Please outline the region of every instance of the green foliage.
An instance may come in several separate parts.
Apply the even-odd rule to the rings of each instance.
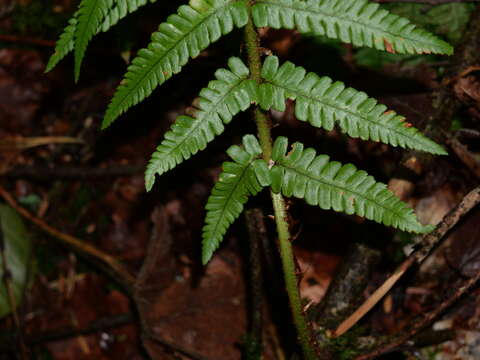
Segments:
[[[82,59],[83,59],[88,43],[95,34],[97,29],[100,25],[105,14],[112,5],[113,4],[112,0],[82,0],[79,6],[78,15],[78,21],[76,25],[74,53],[75,53],[75,80],[78,81]]]
[[[448,4],[443,4],[435,6],[431,6],[423,4],[392,4],[388,6],[391,12],[411,19],[418,24],[436,33],[445,36],[451,43],[456,43],[460,40],[469,20],[471,12],[475,9],[475,4],[459,3],[452,3]]]
[[[145,176],[146,187],[149,191],[154,184],[156,174],[161,175],[192,155],[206,148],[208,142],[212,141],[215,136],[221,134],[224,130],[224,124],[228,124],[236,114],[247,109],[256,99],[256,86],[254,81],[249,78],[249,70],[240,59],[233,57],[229,60],[230,71],[226,69],[219,69],[215,74],[217,79],[210,82],[207,88],[201,90],[197,109],[193,117],[187,116],[181,116],[177,118],[170,131],[165,134],[165,138],[153,154],[146,171]]]
[[[210,259],[222,240],[228,228],[243,210],[243,206],[247,201],[249,195],[256,195],[262,188],[270,184],[270,175],[268,167],[265,161],[257,158],[261,155],[262,150],[256,138],[252,135],[245,135],[243,138],[243,149],[235,145],[229,148],[227,152],[234,162],[225,162],[223,165],[223,171],[215,185],[209,198],[206,207],[207,212],[205,221],[206,225],[203,229],[202,256],[202,261],[205,265]]]
[[[104,12],[101,14],[102,20],[100,23],[93,21],[83,25],[89,33],[97,34],[101,32],[105,32],[118,23],[122,19],[129,14],[134,12],[140,7],[146,4],[147,0],[115,0],[112,4],[110,0],[108,8],[103,8]],[[68,53],[74,49],[76,32],[78,32],[80,11],[77,11],[69,21],[62,34],[57,42],[54,53],[50,58],[46,68],[46,72],[51,71]],[[158,0],[149,0],[152,3]]]
[[[137,56],[130,65],[123,81],[117,90],[106,112],[103,123],[101,128],[106,128],[121,114],[131,107],[149,96],[155,88],[163,83],[173,75],[181,71],[182,66],[186,64],[190,57],[196,57],[203,50],[222,36],[232,31],[234,26],[241,27],[247,23],[248,15],[245,2],[236,0],[191,0],[189,5],[181,5],[176,14],[170,16],[165,23],[160,24],[158,31],[152,35],[152,40],[147,49],[140,50]]]
[[[452,54],[452,47],[432,34],[418,28],[408,20],[391,13],[366,0],[190,0],[188,5],[183,5],[163,23],[153,35],[147,48],[140,50],[132,62],[107,109],[102,126],[107,127],[123,113],[150,95],[155,89],[181,70],[186,63],[224,35],[247,24],[250,11],[255,26],[294,29],[302,33],[334,39],[389,52],[414,55],[427,53]],[[215,74],[216,78],[202,90],[193,115],[178,117],[152,156],[145,174],[146,188],[150,190],[157,174],[161,175],[206,147],[238,113],[256,102],[264,109],[284,110],[287,98],[295,101],[295,115],[299,120],[330,130],[337,124],[349,136],[437,154],[446,154],[443,148],[424,136],[401,117],[365,94],[325,77],[320,77],[288,62],[279,67],[278,58],[271,56],[265,60],[261,73],[261,80],[258,84],[239,58],[230,58],[229,69],[220,69]],[[419,223],[412,210],[372,177],[349,164],[343,166],[324,155],[317,156],[313,149],[304,149],[302,144],[296,143],[287,155],[287,138],[280,138],[275,142],[273,158],[268,166],[256,137],[248,135],[243,138],[244,149],[234,145],[227,151],[234,161],[224,163],[223,171],[208,200],[203,239],[202,261],[206,264],[220,244],[228,228],[239,215],[249,196],[257,194],[263,187],[271,184],[273,192],[304,199],[310,204],[363,217],[407,231],[422,233],[432,229]],[[77,76],[88,43],[94,34],[107,30],[122,18],[144,4],[148,0],[82,0],[80,7],[61,36],[47,69],[51,70],[71,49],[75,50]]]
[[[327,1],[315,0],[258,0],[253,7],[253,14],[256,26],[262,27],[266,26],[277,28],[297,29],[300,33],[311,33],[338,39],[356,46],[365,46],[397,53],[408,53],[412,54],[431,53],[450,54],[454,51],[449,44],[429,33],[416,27],[409,20],[390,13],[384,9],[380,9],[378,4],[370,3],[366,0],[331,0]]]
[[[74,41],[78,20],[77,18],[78,12],[68,21],[68,23],[56,44],[55,51],[50,58],[46,67],[45,73],[52,70],[69,52],[73,50],[75,44]]]
[[[356,325],[348,332],[342,336],[339,337],[329,338],[325,336],[328,346],[335,355],[335,359],[342,360],[349,360],[353,359],[361,353],[361,345],[359,339],[360,337],[365,336],[366,331],[363,327]]]
[[[118,22],[129,14],[135,12],[139,8],[147,4],[148,2],[153,3],[158,0],[115,0],[113,5],[105,15],[103,22],[101,26],[101,31],[104,32],[108,31],[111,27],[117,24]]]
[[[262,77],[267,81],[260,86],[259,93],[259,105],[266,110],[273,108],[279,111],[285,111],[285,100],[289,98],[295,100],[295,115],[297,119],[308,122],[314,126],[332,130],[336,122],[350,137],[359,137],[364,140],[380,141],[387,144],[429,152],[435,154],[447,154],[443,148],[424,136],[416,129],[406,122],[404,117],[398,115],[377,102],[363,93],[351,88],[346,88],[344,84],[340,82],[333,83],[329,77],[320,77],[313,73],[307,73],[303,68],[286,61],[281,67],[277,57],[270,56],[265,60],[262,70]]]
[[[368,67],[375,69],[381,69],[384,65],[396,63],[401,63],[405,65],[414,65],[428,61],[429,57],[430,56],[416,55],[395,54],[383,52],[375,49],[369,48],[363,48],[357,50],[354,55],[354,58],[357,65]]]
[[[294,143],[291,150],[287,155],[288,138],[280,137],[275,141],[272,158],[276,162],[271,170],[272,190],[277,193],[281,192],[285,196],[289,197],[293,196],[305,200],[310,205],[317,205],[326,210],[330,209],[348,214],[355,214],[368,219],[404,230],[417,233],[424,233],[432,230],[431,226],[423,226],[418,222],[412,209],[395,196],[383,183],[376,182],[374,178],[351,164],[342,165],[338,162],[330,161],[327,155],[317,155],[313,148],[304,149],[303,143]]]
[[[16,305],[21,304],[22,296],[27,280],[27,274],[30,256],[32,250],[32,246],[29,235],[26,230],[22,220],[15,210],[6,205],[0,205],[0,236],[3,236],[3,239],[6,262],[6,268],[10,271],[13,290]],[[3,280],[4,276],[4,266],[2,258],[0,256],[0,318],[8,315],[12,310],[10,306],[8,294]]]

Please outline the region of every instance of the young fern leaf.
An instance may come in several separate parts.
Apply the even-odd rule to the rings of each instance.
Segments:
[[[75,77],[75,81],[78,81],[80,73],[81,64],[87,47],[90,40],[97,33],[97,28],[101,25],[105,15],[112,6],[113,4],[113,0],[82,0],[79,6],[77,27],[75,33],[74,47],[75,63],[74,71]]]
[[[101,128],[106,128],[120,115],[132,106],[137,104],[151,94],[155,88],[180,71],[182,66],[186,64],[190,57],[195,57],[204,49],[224,35],[232,31],[234,26],[242,27],[248,22],[248,11],[244,0],[191,0],[189,5],[179,6],[178,13],[168,17],[165,23],[160,24],[159,30],[152,35],[152,40],[147,49],[140,50],[130,66],[122,82],[118,88],[107,110]]]
[[[249,195],[255,195],[264,187],[270,185],[271,180],[267,163],[262,159],[258,159],[262,152],[259,144],[256,138],[252,135],[244,135],[243,140],[244,149],[234,145],[226,151],[235,162],[225,162],[223,165],[223,171],[213,189],[206,206],[207,213],[203,230],[202,253],[202,261],[204,265],[210,260],[214,252],[219,246],[228,228],[241,213]]]
[[[146,4],[148,1],[152,3],[158,0],[115,0],[115,2],[111,8],[106,12],[102,23],[96,28],[94,36],[101,32],[105,32],[118,23],[122,19],[129,14],[134,12],[140,7]],[[77,28],[78,18],[78,10],[69,21],[67,26],[57,42],[55,48],[55,52],[50,58],[46,68],[45,72],[51,71],[69,52],[73,50],[75,41],[75,33]]]
[[[276,162],[271,170],[272,190],[277,193],[281,192],[285,196],[289,197],[293,196],[304,200],[311,205],[317,205],[324,209],[330,209],[348,214],[355,214],[380,223],[414,233],[424,233],[432,230],[432,226],[424,226],[419,223],[412,209],[394,195],[385,184],[377,182],[364,171],[356,169],[355,165],[349,164],[343,165],[334,161],[329,161],[329,157],[325,155],[316,156],[315,150],[311,148],[304,149],[303,144],[295,142],[291,151],[287,154],[288,139],[280,137],[275,141],[272,158]]]
[[[336,121],[342,130],[352,137],[367,140],[380,141],[395,146],[425,151],[429,153],[447,155],[446,151],[442,147],[423,135],[415,128],[405,121],[404,117],[398,115],[365,94],[354,89],[345,87],[343,83],[339,82],[332,83],[331,79],[327,77],[320,77],[313,73],[308,73],[302,68],[288,62],[279,67],[278,57],[270,56],[265,59],[262,69],[262,77],[266,81],[258,88],[259,105],[265,110],[272,108],[278,111],[285,111],[285,99],[295,100],[295,115],[297,119],[308,122],[314,126],[332,130]]]
[[[217,70],[215,74],[217,80],[210,81],[207,88],[201,90],[197,109],[193,117],[185,116],[178,117],[170,130],[165,134],[165,138],[153,154],[145,174],[145,180],[147,191],[151,189],[154,183],[156,174],[160,175],[169,170],[199,151],[205,149],[208,142],[212,141],[215,136],[221,134],[224,130],[224,124],[228,124],[236,114],[247,109],[252,102],[256,102],[256,83],[249,76],[249,70],[239,58],[231,57],[228,62],[230,70],[224,69]]]
[[[384,9],[380,9],[378,4],[370,3],[366,0],[258,0],[253,7],[253,14],[255,25],[259,27],[267,26],[277,28],[297,29],[299,32],[325,36],[343,41],[358,46],[365,46],[396,53],[420,54],[425,53],[452,54],[453,49],[449,44],[430,33],[416,27],[409,20],[390,13]]]

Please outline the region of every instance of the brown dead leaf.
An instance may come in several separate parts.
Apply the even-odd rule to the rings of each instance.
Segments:
[[[398,197],[403,201],[407,201],[413,192],[415,186],[412,182],[402,179],[397,178],[393,178],[389,181],[388,185],[388,189],[390,190]]]
[[[479,104],[480,104],[480,83],[475,76],[469,76],[463,77],[458,79],[455,83],[453,87],[455,93],[460,100],[465,101],[472,100]]]
[[[396,53],[394,49],[392,44],[388,41],[385,39],[383,39],[385,50],[390,53],[394,54]]]

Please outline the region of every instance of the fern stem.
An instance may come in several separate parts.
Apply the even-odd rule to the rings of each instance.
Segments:
[[[303,313],[301,300],[297,284],[297,280],[295,268],[294,256],[292,246],[290,240],[290,236],[288,224],[286,216],[285,203],[282,195],[271,192],[277,229],[279,237],[280,252],[284,276],[292,314],[297,333],[304,355],[306,360],[311,360],[318,359],[312,345],[309,325],[308,325]]]
[[[285,283],[290,305],[292,315],[304,356],[306,360],[313,360],[317,359],[316,353],[312,345],[310,329],[304,316],[299,291],[297,286],[297,282],[293,250],[290,240],[290,235],[288,222],[286,216],[286,209],[285,202],[282,195],[271,192],[280,247],[280,251]],[[258,83],[262,83],[261,74],[261,62],[259,38],[253,23],[251,11],[252,1],[246,0],[249,5],[249,17],[248,22],[245,28],[245,40],[249,66],[252,78]],[[264,160],[270,163],[272,152],[272,142],[270,121],[267,116],[260,108],[256,107],[254,112],[254,116]]]
[[[248,62],[251,76],[255,82],[259,84],[262,80],[261,75],[261,70],[262,64],[259,49],[260,45],[258,36],[253,23],[250,8],[249,11],[249,17],[248,22],[245,28],[245,41],[247,50]],[[258,134],[263,153],[263,159],[268,162],[271,158],[272,150],[272,141],[270,128],[271,128],[269,119],[263,111],[257,107],[254,109],[254,116],[257,127]]]

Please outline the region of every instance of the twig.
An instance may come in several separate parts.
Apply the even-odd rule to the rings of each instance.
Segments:
[[[451,137],[451,138],[447,136],[447,142],[460,160],[477,178],[480,178],[480,161],[476,159],[474,155],[469,151],[465,145],[463,145],[460,141],[455,138]]]
[[[4,139],[0,140],[0,150],[27,149],[44,145],[59,144],[83,144],[84,142],[82,139],[78,138],[63,136],[43,136],[41,137],[8,137]]]
[[[466,293],[471,290],[480,279],[480,270],[473,277],[468,280],[458,289],[455,292],[452,296],[445,300],[437,307],[432,311],[426,315],[418,322],[413,325],[411,329],[393,341],[367,354],[359,356],[356,360],[366,360],[375,358],[385,353],[390,352],[407,341],[421,330],[427,326],[438,316],[457,301],[461,297]]]
[[[52,40],[37,39],[35,38],[22,37],[14,35],[4,34],[0,34],[0,41],[10,42],[17,43],[21,43],[37,45],[48,47],[54,47],[56,42]]]
[[[27,360],[28,358],[28,349],[27,349],[24,341],[23,332],[21,325],[20,320],[17,309],[14,291],[12,281],[11,273],[8,267],[7,262],[6,251],[5,244],[2,232],[0,230],[0,250],[2,262],[3,278],[6,290],[8,301],[17,332],[18,336],[18,341],[21,353],[22,359]]]
[[[460,203],[452,210],[448,213],[434,231],[424,236],[421,243],[421,247],[412,253],[397,269],[356,311],[348,318],[340,324],[336,330],[332,334],[333,337],[341,336],[360,320],[364,315],[374,307],[413,264],[421,264],[424,260],[431,252],[444,238],[447,233],[474,207],[480,203],[480,186],[467,194]]]
[[[0,196],[21,215],[28,220],[56,239],[70,247],[81,255],[85,255],[87,259],[93,258],[103,264],[107,271],[113,278],[124,286],[127,292],[131,292],[135,279],[125,267],[116,259],[110,255],[68,234],[63,233],[44,222],[43,220],[31,214],[29,211],[17,204],[13,197],[0,185]]]

